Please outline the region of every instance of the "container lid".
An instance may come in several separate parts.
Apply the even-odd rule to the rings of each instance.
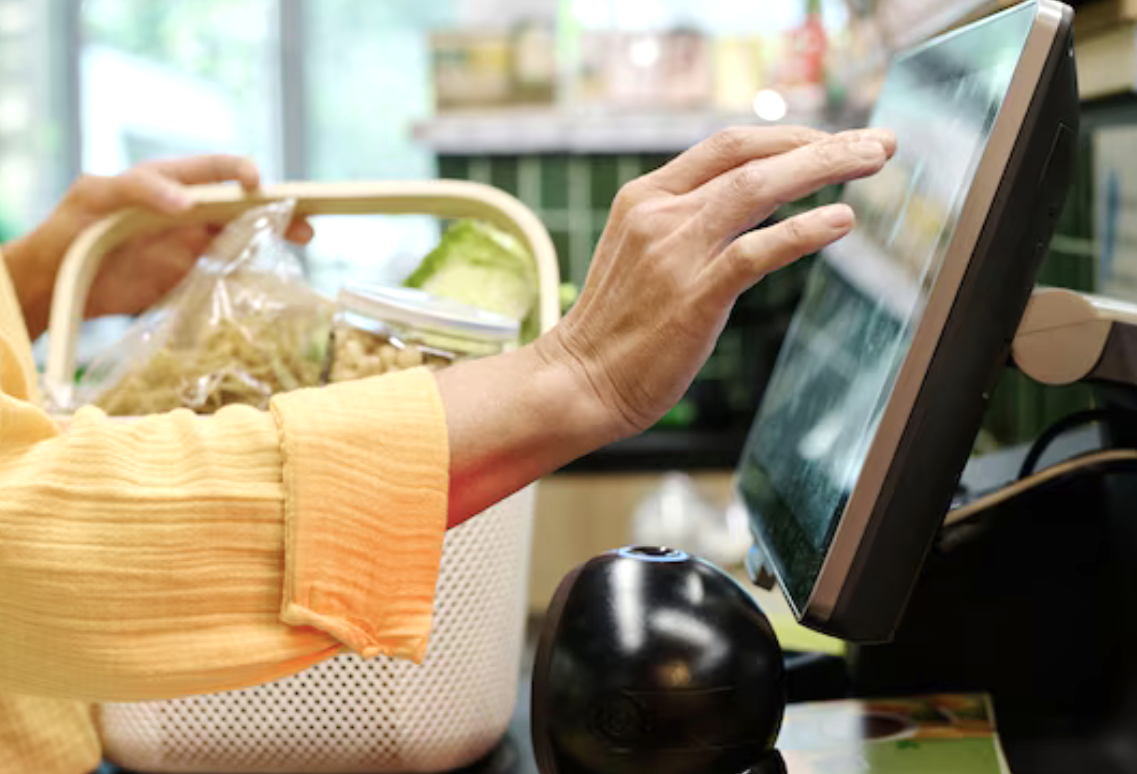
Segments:
[[[339,291],[338,300],[341,307],[347,311],[379,320],[442,332],[495,341],[511,341],[517,339],[520,323],[508,317],[483,310],[477,307],[415,289],[387,287],[362,283],[349,283]]]

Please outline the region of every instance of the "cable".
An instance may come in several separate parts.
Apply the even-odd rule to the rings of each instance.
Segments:
[[[1099,466],[1137,469],[1137,449],[1118,449],[1093,453],[1057,464],[1025,478],[1020,479],[1011,485],[950,511],[943,522],[945,527],[952,526],[981,512],[1003,503],[1023,493],[1076,471]]]
[[[1108,409],[1098,408],[1076,412],[1056,421],[1044,430],[1031,446],[1021,465],[1017,479],[1022,480],[1033,474],[1038,463],[1044,453],[1057,438],[1073,429],[1088,424],[1105,421],[1116,414]]]

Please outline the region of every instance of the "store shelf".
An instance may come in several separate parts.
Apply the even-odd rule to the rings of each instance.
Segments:
[[[762,123],[753,113],[663,112],[586,114],[561,112],[553,110],[504,110],[495,112],[450,114],[440,116],[415,126],[415,137],[441,155],[528,155],[550,153],[591,154],[652,153],[670,153],[684,150],[719,130],[734,125],[752,125]],[[823,123],[817,116],[787,117],[779,123],[819,126]]]

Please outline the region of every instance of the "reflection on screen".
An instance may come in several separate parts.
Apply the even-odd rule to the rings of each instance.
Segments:
[[[972,32],[967,46],[937,45],[921,50],[893,65],[872,122],[897,132],[898,153],[879,175],[847,185],[844,198],[857,212],[858,226],[852,235],[823,252],[814,268],[764,398],[742,462],[741,487],[753,515],[755,530],[792,595],[805,601],[844,504],[855,484],[924,307],[1028,33],[1033,7],[1006,13],[983,26],[988,38],[979,41]]]

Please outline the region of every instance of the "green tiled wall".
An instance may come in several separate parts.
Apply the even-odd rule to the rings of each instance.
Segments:
[[[562,278],[582,286],[590,259],[604,225],[612,200],[622,184],[667,162],[669,155],[579,155],[557,154],[536,156],[439,157],[439,176],[490,183],[517,196],[540,216],[550,232],[559,257]],[[809,265],[808,259],[770,276],[740,299],[714,353],[682,405],[661,424],[713,430],[745,426],[752,415],[801,292]],[[1054,418],[1090,404],[1089,391],[1081,387],[1062,389],[1039,387],[1009,368],[994,394],[979,442],[981,448],[1029,440]],[[1092,290],[1095,276],[1092,247],[1091,167],[1086,150],[1041,276],[1042,283]],[[800,206],[809,206],[835,199],[836,189],[827,189]]]
[[[593,250],[606,222],[608,210],[620,185],[664,163],[670,157],[663,155],[578,155],[556,154],[539,156],[439,157],[439,175],[444,178],[465,179],[491,184],[517,196],[539,215],[549,230],[558,253],[562,278],[582,285]]]

